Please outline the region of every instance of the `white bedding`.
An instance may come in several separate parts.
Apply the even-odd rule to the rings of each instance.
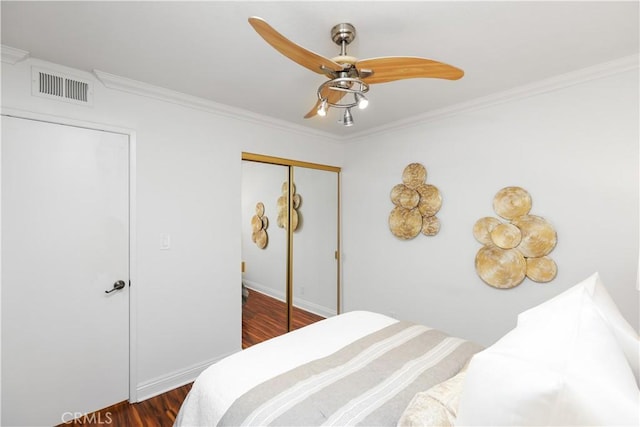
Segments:
[[[355,311],[333,317],[256,345],[232,355],[216,363],[208,368],[198,377],[185,401],[175,422],[175,426],[193,426],[216,425],[229,407],[235,400],[255,386],[282,373],[316,359],[330,355],[350,343],[371,333],[397,322],[397,320],[380,314],[363,311]]]
[[[639,425],[640,393],[637,384],[639,338],[636,331],[628,325],[607,293],[598,276],[594,275],[552,299],[521,314],[516,328],[489,348],[476,354],[469,365],[463,386],[454,389],[460,399],[456,422],[466,425]],[[372,340],[406,326],[403,322],[375,313],[359,311],[337,316],[257,345],[228,357],[206,369],[194,384],[178,415],[175,426],[213,426],[222,421],[246,420],[247,411],[268,407],[283,394],[279,390],[290,392],[292,381],[298,381],[300,371],[309,372],[323,381],[326,370],[316,369],[318,362],[325,363],[355,346],[367,355],[382,342]],[[413,393],[402,408],[407,410],[394,420],[432,420],[440,400],[427,398],[428,405],[412,405],[412,397],[423,391],[432,398],[435,390],[447,384],[474,354],[470,352],[460,355],[451,371],[437,377],[429,374],[434,383],[418,391],[408,390],[406,394]],[[343,406],[360,411],[360,400],[349,407],[341,402],[353,402],[344,396],[346,390],[361,391],[352,384],[339,384],[326,395],[313,399],[313,407],[301,405],[293,416],[313,414],[343,414]],[[378,389],[387,391],[387,376],[381,376],[383,388],[364,388],[365,392],[357,395],[379,400]],[[416,359],[434,352],[430,349]],[[443,425],[440,417],[434,424]],[[387,421],[374,425],[391,425]],[[446,399],[458,397],[447,394]],[[392,337],[406,333],[406,329]],[[372,372],[380,372],[379,365]]]

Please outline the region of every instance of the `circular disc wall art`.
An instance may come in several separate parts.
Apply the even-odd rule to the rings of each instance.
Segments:
[[[422,221],[422,217],[417,209],[408,209],[398,206],[391,211],[389,218],[389,226],[392,233],[397,237],[406,240],[414,238],[421,232],[423,224]]]
[[[430,217],[435,215],[440,209],[442,205],[442,197],[437,187],[429,184],[421,184],[415,189],[419,195],[419,199],[418,208],[423,217]]]
[[[277,207],[278,211],[277,222],[278,227],[286,229],[288,225],[288,202],[289,198],[288,191],[289,186],[287,181],[284,181],[281,187],[281,191],[282,195],[277,199]],[[299,223],[299,217],[298,210],[302,201],[300,195],[296,193],[296,189],[295,184],[292,183],[291,187],[293,192],[292,197],[293,205],[291,222],[293,231],[296,231]]]
[[[252,240],[258,248],[263,249],[267,246],[268,236],[266,230],[268,226],[268,218],[264,214],[265,209],[263,202],[258,202],[255,209],[256,215],[252,216],[251,220],[252,234]]]
[[[397,237],[404,240],[412,239],[421,233],[427,236],[434,236],[440,231],[440,220],[435,216],[442,206],[442,198],[440,192],[435,186],[425,183],[427,172],[425,167],[419,163],[411,163],[405,167],[402,176],[403,183],[395,185],[392,189],[390,195],[392,203],[396,206],[389,215],[389,226],[392,233]]]
[[[534,258],[527,258],[527,268],[526,275],[532,280],[538,282],[548,282],[554,279],[557,273],[557,265],[551,258],[544,256],[546,257]]]
[[[294,194],[293,197],[293,203],[294,209],[298,209],[301,203],[301,196],[298,194]]]
[[[529,192],[519,187],[505,187],[496,194],[492,205],[499,216],[510,221],[504,223],[497,218],[485,217],[475,222],[473,229],[473,234],[477,241],[484,245],[477,253],[475,262],[476,270],[483,281],[492,286],[505,289],[517,286],[527,277],[536,282],[549,282],[557,276],[557,266],[553,260],[547,256],[554,248],[557,242],[557,235],[552,225],[542,217],[529,214],[532,202]]]
[[[264,215],[264,209],[265,211],[264,205],[262,202],[258,202],[256,205],[256,215],[259,217],[263,217]]]
[[[490,236],[492,242],[497,246],[503,249],[511,249],[516,247],[521,242],[522,236],[521,230],[516,226],[512,224],[507,223],[503,224],[499,224],[491,231]]]
[[[254,232],[256,232],[262,229],[263,227],[263,222],[260,216],[254,215],[251,219],[251,224],[253,233]]]
[[[553,227],[543,218],[533,215],[525,215],[512,220],[512,223],[520,229],[522,233],[522,240],[517,248],[527,257],[541,257],[549,254],[553,249],[557,242],[557,236]]]
[[[492,286],[498,288],[506,289],[515,287],[523,281],[526,275],[527,264],[525,259],[520,252],[514,249],[502,249],[496,246],[485,246],[478,251],[475,261],[476,270],[483,281]]]
[[[298,228],[299,219],[299,215],[297,210],[295,209],[293,210],[292,211],[292,219],[291,217],[292,230],[296,231],[295,230]]]
[[[281,186],[281,192],[283,195],[287,195],[288,193],[288,188],[289,186],[287,181],[285,181]],[[294,194],[296,193],[296,187],[294,182],[292,185],[292,189]]]
[[[418,206],[420,199],[420,194],[414,189],[412,189],[407,186],[403,184],[399,184],[394,186],[391,192],[391,200],[395,205],[403,207],[407,209],[412,209]]]
[[[266,231],[267,230],[262,229],[252,234],[252,238],[258,248],[263,249],[265,248],[267,244],[268,238]]]
[[[525,215],[530,211],[532,203],[531,197],[527,191],[519,187],[505,187],[496,194],[493,201],[493,206],[496,213],[503,218],[510,220],[520,216]]]
[[[434,236],[439,232],[440,228],[440,223],[439,219],[435,216],[428,217],[422,217],[422,233],[427,236]]]
[[[473,234],[477,241],[485,245],[492,245],[491,234],[492,230],[498,225],[501,224],[500,220],[492,217],[485,217],[478,220],[474,225],[473,230]]]
[[[410,163],[404,170],[402,176],[402,180],[405,185],[410,188],[415,189],[420,185],[425,182],[427,174],[426,168],[419,163]]]

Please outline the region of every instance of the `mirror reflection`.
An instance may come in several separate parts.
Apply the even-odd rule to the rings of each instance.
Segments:
[[[245,159],[242,163],[242,190],[241,203],[243,272],[242,277],[242,347],[244,348],[339,313],[339,269],[337,256],[339,245],[338,197],[339,169],[327,170]]]
[[[293,260],[293,295],[292,330],[314,321],[335,315],[337,311],[337,288],[338,208],[338,174],[322,170],[294,167],[293,173],[296,190],[300,200],[298,211],[298,227],[293,234],[294,255]]]

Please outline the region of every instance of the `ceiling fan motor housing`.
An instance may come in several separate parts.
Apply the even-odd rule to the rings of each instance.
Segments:
[[[358,72],[354,66],[357,58],[347,55],[346,47],[355,39],[356,35],[355,27],[349,23],[340,23],[331,28],[331,39],[341,47],[339,56],[332,58],[332,60],[342,65],[346,73],[341,73],[341,77],[358,77]]]
[[[344,41],[347,45],[355,39],[356,33],[355,27],[349,23],[341,23],[334,26],[331,30],[331,38],[336,44],[341,45]]]

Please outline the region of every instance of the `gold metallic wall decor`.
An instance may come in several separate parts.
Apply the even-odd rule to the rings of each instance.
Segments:
[[[442,199],[440,192],[435,186],[425,183],[427,174],[426,168],[421,163],[411,163],[404,169],[402,177],[403,183],[394,186],[391,191],[390,198],[395,206],[389,216],[389,226],[391,231],[396,237],[406,240],[412,239],[421,233],[427,236],[432,236],[438,233],[440,229],[440,221],[435,215],[441,209]]]
[[[288,221],[288,182],[285,181],[282,185],[281,189],[282,195],[278,198],[277,203],[278,212],[277,223],[278,227],[287,229]],[[293,194],[292,198],[293,202],[292,216],[291,220],[292,224],[292,230],[296,232],[299,222],[299,216],[298,209],[301,204],[301,196],[297,194],[295,184],[292,184],[292,188]]]
[[[256,204],[256,211],[255,215],[251,218],[252,234],[252,241],[256,244],[258,248],[263,249],[267,246],[268,240],[268,236],[266,230],[268,226],[268,218],[264,214],[265,212],[264,205],[261,201]]]
[[[557,242],[557,235],[552,225],[542,217],[529,214],[532,202],[529,192],[519,187],[505,187],[496,194],[493,201],[493,207],[498,216],[510,222],[501,222],[498,218],[484,217],[475,222],[473,229],[473,234],[477,241],[484,245],[477,253],[475,261],[476,270],[483,281],[494,287],[506,289],[519,285],[526,277],[537,282],[548,282],[554,279],[557,273],[557,265],[548,255],[554,248]]]

